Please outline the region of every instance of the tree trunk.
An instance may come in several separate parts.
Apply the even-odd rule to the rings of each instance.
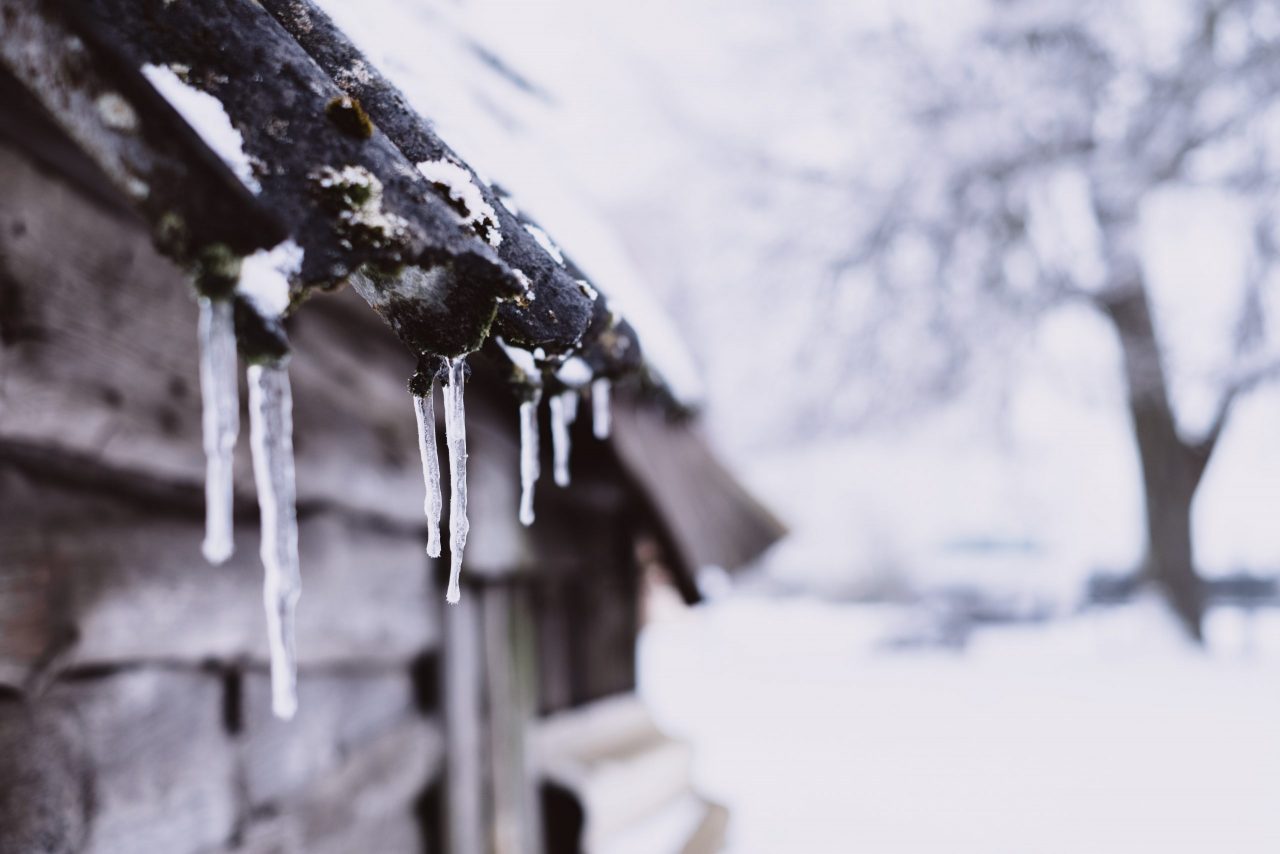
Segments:
[[[1144,578],[1159,587],[1193,639],[1202,640],[1202,621],[1205,605],[1204,586],[1193,565],[1191,505],[1213,445],[1211,440],[1201,445],[1190,445],[1179,436],[1169,399],[1162,361],[1145,291],[1140,280],[1114,290],[1101,306],[1115,326],[1122,347],[1130,413],[1143,474],[1148,544]]]

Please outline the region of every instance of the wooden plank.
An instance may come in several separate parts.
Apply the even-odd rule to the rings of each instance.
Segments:
[[[490,585],[475,591],[481,600],[484,653],[484,674],[488,714],[484,724],[484,752],[489,764],[489,798],[493,807],[490,825],[490,850],[495,854],[538,854],[542,840],[539,803],[529,756],[529,732],[534,716],[536,678],[533,672],[532,628],[523,591],[511,585]]]
[[[414,691],[408,671],[396,670],[383,673],[352,671],[306,674],[299,680],[299,712],[293,721],[282,721],[272,716],[269,677],[265,672],[246,673],[242,690],[243,728],[240,749],[245,794],[251,810],[276,802],[298,801],[302,803],[331,793],[338,783],[326,782],[331,776],[376,778],[380,772],[393,777],[402,771],[393,763],[368,762],[361,772],[347,768],[343,760],[360,753],[393,731],[416,734],[430,740],[436,733],[426,733],[414,724],[420,720],[414,707]],[[438,737],[429,747],[438,749]],[[374,751],[378,758],[386,751]]]
[[[0,577],[0,684],[21,686],[54,657],[58,667],[114,665],[147,661],[267,660],[256,524],[237,525],[237,553],[223,566],[210,568],[199,554],[201,524],[194,519],[118,499],[54,487],[0,465]],[[439,637],[429,563],[416,536],[406,536],[329,512],[302,518],[300,540],[304,590],[298,613],[298,646],[302,668],[357,662],[405,663],[435,646]]]
[[[787,532],[784,525],[739,483],[717,459],[690,421],[669,419],[660,409],[621,393],[613,401],[613,445],[626,472],[646,496],[649,510],[671,547],[677,584],[688,602],[698,601],[695,575],[702,567],[713,565],[732,571],[756,558]]]
[[[230,838],[235,823],[234,752],[222,720],[223,684],[215,674],[154,668],[58,683],[45,700],[78,716],[93,780],[92,821],[85,854],[190,854],[223,844]]]
[[[88,764],[75,721],[61,708],[53,704],[33,705],[11,698],[0,700],[0,853],[15,854],[38,852],[45,854],[72,854],[81,850],[87,835],[90,793],[87,786]]]
[[[442,669],[446,747],[445,808],[445,836],[450,854],[488,854],[487,836],[488,806],[485,791],[483,724],[484,712],[481,676],[482,658],[480,610],[475,588],[467,585],[458,604],[444,607],[444,640],[442,654],[444,665]]]

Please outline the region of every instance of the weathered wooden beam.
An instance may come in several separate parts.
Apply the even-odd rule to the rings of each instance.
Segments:
[[[500,308],[494,330],[510,343],[531,350],[540,346],[552,354],[578,348],[595,309],[594,291],[578,270],[570,270],[562,259],[558,260],[534,237],[537,225],[506,202],[500,191],[483,181],[434,131],[395,88],[318,6],[308,0],[266,0],[263,5],[342,89],[359,102],[380,130],[414,163],[451,164],[456,170],[436,165],[441,177],[431,185],[447,202],[473,216],[483,208],[485,221],[493,221],[502,239],[495,251],[508,265],[530,279],[534,299],[504,303]],[[450,173],[457,175],[452,184],[448,178]]]
[[[221,243],[242,256],[275,244],[286,236],[282,223],[246,189],[144,77],[137,64],[128,60],[113,44],[79,27],[57,4],[35,0],[0,0],[0,67],[17,79],[57,125],[91,158],[120,193],[141,212],[158,244],[180,262],[195,262],[207,247]],[[10,135],[21,136],[21,128],[9,128]]]
[[[359,102],[378,127],[414,163],[455,163],[496,220],[503,238],[496,252],[509,266],[522,272],[530,281],[535,299],[501,304],[493,330],[509,344],[529,349],[542,348],[552,359],[572,351],[583,356],[598,376],[617,377],[636,370],[642,363],[641,348],[633,330],[608,307],[607,297],[560,247],[549,250],[543,243],[549,239],[536,221],[514,204],[498,184],[490,184],[470,168],[436,133],[430,123],[415,111],[401,91],[389,81],[312,0],[264,0],[264,6],[344,91]],[[467,204],[452,194],[450,185],[435,182],[433,186],[451,204],[465,208]]]
[[[478,348],[488,333],[499,301],[523,297],[526,285],[431,187],[415,167],[258,4],[240,0],[197,4],[125,0],[94,0],[73,4],[78,24],[119,48],[134,63],[169,67],[189,85],[217,99],[243,138],[245,152],[255,162],[261,200],[283,219],[305,255],[294,283],[304,290],[338,284],[353,276],[361,292],[415,353],[455,356]]]

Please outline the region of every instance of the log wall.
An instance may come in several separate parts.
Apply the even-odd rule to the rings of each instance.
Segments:
[[[66,172],[15,149],[0,145],[0,425],[0,854],[192,854],[440,850],[439,790],[444,758],[440,697],[443,569],[426,558],[416,431],[405,383],[414,362],[376,316],[349,293],[317,296],[290,322],[303,593],[298,612],[300,712],[287,724],[271,717],[255,501],[245,412],[236,463],[236,553],[224,566],[211,567],[202,560],[203,483],[194,299],[181,274],[154,251],[140,223],[65,179]],[[575,424],[574,489],[539,485],[537,526],[519,526],[516,402],[479,359],[467,394],[471,500],[466,569],[470,596],[485,597],[515,578],[528,587],[537,646],[537,707],[553,710],[633,688],[637,590],[629,533],[635,508],[609,447],[590,439],[587,419]]]

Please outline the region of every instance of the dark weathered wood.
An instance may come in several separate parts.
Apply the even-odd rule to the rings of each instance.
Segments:
[[[120,193],[141,212],[158,240],[179,259],[193,260],[202,248],[218,242],[243,255],[278,242],[286,235],[279,221],[242,185],[143,77],[137,64],[126,60],[114,45],[78,28],[56,3],[33,0],[1,0],[4,36],[0,41],[0,67],[19,81],[58,125],[93,160]]]
[[[511,301],[500,306],[495,331],[511,343],[528,348],[542,347],[552,353],[574,349],[582,339],[596,307],[577,280],[586,277],[552,258],[531,235],[524,225],[536,225],[523,214],[514,214],[502,202],[499,193],[478,177],[417,113],[404,97],[334,24],[330,18],[310,0],[268,0],[263,4],[333,80],[361,103],[377,126],[413,162],[446,160],[461,165],[496,216],[502,238],[496,253],[512,268],[522,271],[530,280],[535,298],[530,301]],[[448,189],[440,185],[433,185],[449,201]],[[442,81],[442,85],[459,85],[462,81]]]
[[[731,571],[754,559],[785,534],[786,528],[721,465],[708,445],[688,420],[668,418],[661,410],[623,394],[615,395],[612,444],[631,479],[646,498],[647,508],[674,554],[670,555],[680,591],[687,601],[698,601],[695,573],[705,566],[715,565]]]
[[[267,660],[256,525],[239,525],[237,554],[224,566],[209,567],[199,553],[201,522],[151,506],[137,507],[121,500],[53,488],[0,467],[0,599],[0,684],[31,686],[43,668],[116,665],[123,663]],[[297,614],[301,667],[366,662],[405,663],[435,646],[438,639],[428,561],[418,540],[328,514],[302,519],[300,540],[304,595]]]
[[[285,222],[293,239],[306,251],[296,283],[306,287],[331,285],[361,271],[362,293],[416,354],[456,355],[477,349],[488,332],[498,301],[523,295],[524,284],[463,221],[381,131],[369,125],[358,105],[343,106],[344,93],[258,4],[241,0],[194,4],[168,3],[158,0],[96,0],[75,4],[77,24],[114,45],[135,63],[180,64],[189,83],[218,99],[242,135],[246,152],[264,165],[259,171],[263,202]]]
[[[230,838],[236,818],[233,750],[222,720],[223,688],[221,680],[214,674],[158,669],[142,669],[90,679],[81,679],[57,685],[43,702],[68,710],[78,719],[92,771],[92,820],[85,854],[192,854],[224,843]]]
[[[90,797],[91,770],[81,745],[77,724],[65,711],[50,704],[34,706],[13,698],[0,699],[0,854],[74,854],[81,850],[87,831]]]

